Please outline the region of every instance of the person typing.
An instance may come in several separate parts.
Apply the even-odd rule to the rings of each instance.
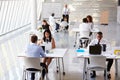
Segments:
[[[106,49],[108,49],[110,46],[109,42],[107,40],[103,39],[103,33],[102,32],[99,32],[97,33],[96,39],[93,39],[89,45],[89,47],[90,45],[96,45],[97,44],[97,45],[101,45],[102,47],[105,47],[102,50],[106,51]],[[108,64],[107,64],[107,75],[108,75],[108,79],[110,79],[111,78],[110,70],[113,63],[113,59],[107,59],[106,61],[108,61]],[[91,78],[96,77],[96,72],[94,70],[93,73],[91,74]],[[104,74],[106,74],[105,72]],[[105,48],[107,48],[105,49]],[[89,63],[89,62],[88,63]]]

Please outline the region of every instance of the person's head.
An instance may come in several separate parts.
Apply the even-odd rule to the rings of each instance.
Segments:
[[[38,38],[35,34],[31,36],[31,41],[32,43],[36,43],[38,39]]]
[[[88,22],[93,22],[93,19],[91,15],[89,15],[86,17]]]
[[[46,41],[46,38],[47,40],[48,38],[51,43],[52,36],[50,30],[45,30],[44,33],[43,40]]]
[[[55,14],[53,13],[50,15],[54,17]]]
[[[62,20],[67,21],[67,17],[63,17],[65,18]]]
[[[43,20],[42,23],[43,25],[47,25],[48,24],[46,20]]]
[[[87,18],[83,18],[83,23],[87,23]]]
[[[65,4],[65,8],[67,8],[67,4]]]
[[[101,32],[97,32],[97,39],[100,41],[102,39],[103,35],[103,33]]]

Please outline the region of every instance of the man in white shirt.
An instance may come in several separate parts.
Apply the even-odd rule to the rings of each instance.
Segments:
[[[62,13],[63,17],[64,18],[62,19],[67,18],[67,22],[69,22],[69,17],[70,11],[68,7],[67,8],[67,4],[65,4],[65,8],[64,6]]]
[[[90,26],[87,22],[87,18],[83,18],[83,24],[82,22],[79,26],[80,34],[80,38],[85,37],[89,38],[89,35],[91,31],[91,27]]]
[[[107,40],[103,39],[103,33],[102,32],[98,32],[97,34],[97,38],[91,41],[92,42],[88,45],[92,45],[99,44],[102,46],[104,43],[106,45],[106,49],[108,49],[110,46],[109,42]],[[107,71],[108,79],[112,78],[111,77],[110,72],[111,67],[113,63],[113,59],[108,59],[105,61],[108,61],[107,68],[108,73]],[[96,74],[94,70],[93,73],[91,76],[92,77],[96,77]]]
[[[80,34],[80,38],[79,36],[80,42],[82,48],[83,46],[82,47],[83,43],[82,39],[88,39],[89,41],[89,37],[91,36],[89,36],[91,31],[91,27],[90,26],[87,22],[87,18],[83,18],[83,24],[82,22],[79,26]],[[85,44],[88,44],[88,40],[87,43]],[[88,46],[86,45],[85,45],[86,47]]]
[[[53,32],[55,30],[56,26],[56,24],[54,16],[55,14],[53,12],[49,18],[49,23],[52,28]]]

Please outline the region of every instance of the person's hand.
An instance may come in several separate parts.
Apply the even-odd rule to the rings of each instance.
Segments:
[[[37,44],[39,45],[43,44],[43,40],[39,39],[41,40],[38,40]]]

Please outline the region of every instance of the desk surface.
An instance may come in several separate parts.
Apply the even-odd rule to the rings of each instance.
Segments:
[[[64,56],[68,49],[60,48],[56,48],[51,50],[50,49],[49,53],[45,53],[46,55],[46,57],[54,57],[59,58],[60,57],[64,57]],[[17,57],[29,57],[24,53],[20,53],[22,54]],[[38,58],[38,57],[37,56],[37,58]]]
[[[76,50],[77,57],[80,58],[89,58],[90,55],[88,50],[86,49],[82,49],[85,51],[83,52],[77,52]],[[102,52],[101,56],[102,55],[107,57],[105,58],[110,58],[114,59],[119,58],[118,56],[114,55],[115,54],[111,52],[113,51],[105,51],[107,52]]]
[[[52,49],[49,53],[45,53],[47,57],[64,57],[64,56],[67,51],[67,49],[59,48],[54,48],[56,49]]]

